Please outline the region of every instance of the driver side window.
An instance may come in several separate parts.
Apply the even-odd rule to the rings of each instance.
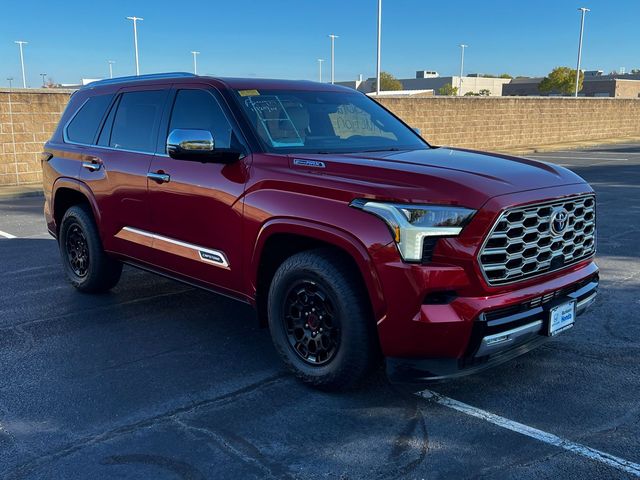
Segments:
[[[205,130],[210,131],[214,139],[216,148],[230,148],[232,128],[217,100],[211,93],[205,90],[193,89],[184,89],[177,92],[170,120],[168,133],[175,129],[192,129]]]

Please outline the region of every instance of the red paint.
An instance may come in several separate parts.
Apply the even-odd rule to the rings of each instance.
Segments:
[[[121,259],[133,260],[166,274],[255,303],[258,271],[266,240],[274,234],[285,233],[310,237],[344,250],[355,260],[368,290],[384,355],[399,357],[461,357],[466,349],[474,320],[484,310],[520,302],[560,288],[598,272],[591,260],[533,279],[493,288],[484,281],[475,257],[484,238],[503,208],[592,192],[591,188],[579,177],[566,169],[525,159],[444,148],[406,152],[387,152],[366,154],[284,155],[265,153],[247,140],[251,153],[231,165],[178,160],[157,154],[133,153],[92,146],[69,145],[63,141],[62,128],[89,95],[143,89],[200,87],[217,90],[224,99],[226,89],[292,88],[311,89],[341,89],[330,85],[243,79],[224,80],[196,77],[115,84],[79,91],[72,98],[57,131],[44,148],[54,156],[44,166],[45,214],[50,232],[58,231],[53,213],[60,188],[73,189],[86,197],[97,218],[105,249]],[[355,197],[418,203],[455,204],[479,210],[459,237],[439,240],[432,263],[424,265],[403,263],[383,221],[348,205]],[[125,225],[224,252],[229,260],[230,269],[223,269],[114,238]],[[453,289],[459,296],[448,305],[422,305],[427,293]],[[292,165],[293,157],[323,161],[327,165],[323,170]],[[148,172],[170,173],[171,183],[159,184],[146,178]],[[81,167],[82,161],[97,157],[104,167],[94,173]],[[226,101],[232,117],[240,118],[232,101]]]

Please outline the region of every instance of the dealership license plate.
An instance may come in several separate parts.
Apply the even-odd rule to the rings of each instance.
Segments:
[[[550,336],[556,335],[572,327],[575,321],[575,307],[576,305],[575,300],[555,307],[550,310],[550,314],[548,334]]]

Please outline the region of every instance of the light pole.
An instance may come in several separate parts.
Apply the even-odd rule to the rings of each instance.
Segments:
[[[140,75],[139,66],[138,42],[137,29],[137,21],[143,21],[144,19],[139,17],[131,16],[126,18],[133,21],[134,41],[135,57],[136,71],[136,75]]]
[[[382,0],[378,0],[378,6],[377,29],[377,55],[376,78],[376,95],[380,95],[381,81],[381,38],[382,16]]]
[[[24,61],[23,49],[23,45],[25,45],[29,42],[23,41],[15,41],[15,43],[19,45],[21,64],[22,74],[23,88],[27,88],[26,85],[26,79]]]
[[[582,48],[583,36],[584,28],[584,24],[586,12],[590,12],[590,9],[582,7],[577,10],[581,12],[581,23],[579,39],[579,43],[577,65],[576,72],[575,93],[574,95],[577,99],[578,95],[579,82],[581,62]]]
[[[117,63],[116,62],[112,60],[108,60],[109,70],[109,75],[112,80],[113,77],[113,64]]]
[[[12,83],[14,79],[12,78],[14,77],[8,77],[7,80],[9,83],[9,89],[12,89]]]
[[[464,44],[460,44],[461,50],[461,57],[460,74],[459,83],[458,96],[462,95],[462,80],[464,68],[464,58],[465,48],[468,48],[468,45]]]
[[[335,80],[335,39],[340,37],[337,35],[333,34],[329,34],[328,36],[331,40],[331,83],[334,84]]]
[[[324,61],[324,59],[317,59],[319,67],[319,82],[322,83],[322,64]]]
[[[40,75],[42,78],[42,84],[44,88],[46,84],[45,78],[47,74],[45,73],[41,73]]]
[[[200,53],[199,51],[191,51],[191,53],[193,56],[193,62],[194,74],[197,75],[197,55],[201,54]]]

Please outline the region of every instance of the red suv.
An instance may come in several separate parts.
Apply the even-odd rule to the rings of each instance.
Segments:
[[[98,81],[76,91],[43,155],[45,214],[50,233],[57,238],[66,274],[78,291],[101,292],[116,286],[125,263],[247,302],[256,308],[284,362],[304,381],[323,388],[343,388],[356,383],[384,358],[393,379],[426,379],[467,373],[516,356],[574,325],[575,318],[595,300],[599,272],[593,260],[596,240],[594,191],[579,176],[561,167],[526,159],[429,145],[416,132],[372,99],[351,89],[312,82],[198,77],[188,74],[163,74]]]

